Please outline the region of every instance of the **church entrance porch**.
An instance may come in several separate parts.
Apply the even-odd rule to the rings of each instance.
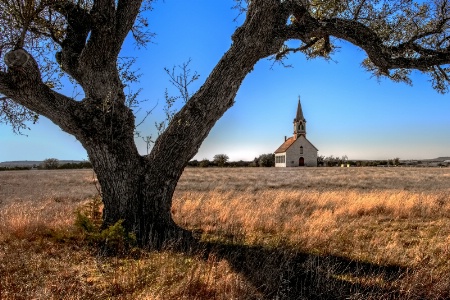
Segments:
[[[305,164],[304,163],[304,159],[305,158],[301,157],[299,159],[299,166],[304,166]]]

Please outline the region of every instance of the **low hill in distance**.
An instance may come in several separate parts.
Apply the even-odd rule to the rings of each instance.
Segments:
[[[437,162],[450,160],[450,157],[437,157],[439,158],[431,159],[425,159],[422,161],[433,161]]]
[[[12,161],[0,162],[0,167],[36,167],[43,163],[43,161],[30,161],[24,160],[26,161]],[[62,165],[62,164],[75,163],[81,163],[86,161],[78,160],[59,160],[59,164]]]

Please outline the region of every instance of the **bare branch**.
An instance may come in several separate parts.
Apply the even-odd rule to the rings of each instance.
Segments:
[[[164,69],[169,77],[169,81],[173,86],[177,88],[179,92],[181,97],[185,103],[190,99],[189,86],[201,76],[196,72],[192,75],[189,66],[191,62],[191,58],[189,60],[178,67],[182,72],[178,74],[175,74],[176,69],[175,65],[171,71],[165,67]]]
[[[282,47],[279,52],[275,55],[275,59],[277,60],[281,60],[282,59],[289,53],[293,53],[305,51],[311,47],[315,44],[321,39],[317,38],[312,38],[311,41],[310,41],[302,46],[297,48],[294,48]]]
[[[366,0],[362,0],[356,8],[354,14],[353,20],[355,20],[355,21],[359,19],[362,9],[366,2]]]

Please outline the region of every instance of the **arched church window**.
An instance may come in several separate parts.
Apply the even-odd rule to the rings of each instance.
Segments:
[[[300,149],[300,154],[303,154],[303,146],[301,146]]]
[[[301,130],[304,131],[305,129],[305,127],[303,123],[301,125]]]

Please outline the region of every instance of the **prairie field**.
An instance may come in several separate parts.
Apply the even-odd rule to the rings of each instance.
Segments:
[[[187,168],[182,175],[173,199],[172,213],[177,223],[193,231],[205,250],[181,251],[167,246],[164,250],[138,249],[131,245],[112,255],[104,252],[79,225],[80,212],[98,223],[101,210],[99,188],[92,170],[16,171],[0,171],[0,299],[450,299],[450,168]]]

